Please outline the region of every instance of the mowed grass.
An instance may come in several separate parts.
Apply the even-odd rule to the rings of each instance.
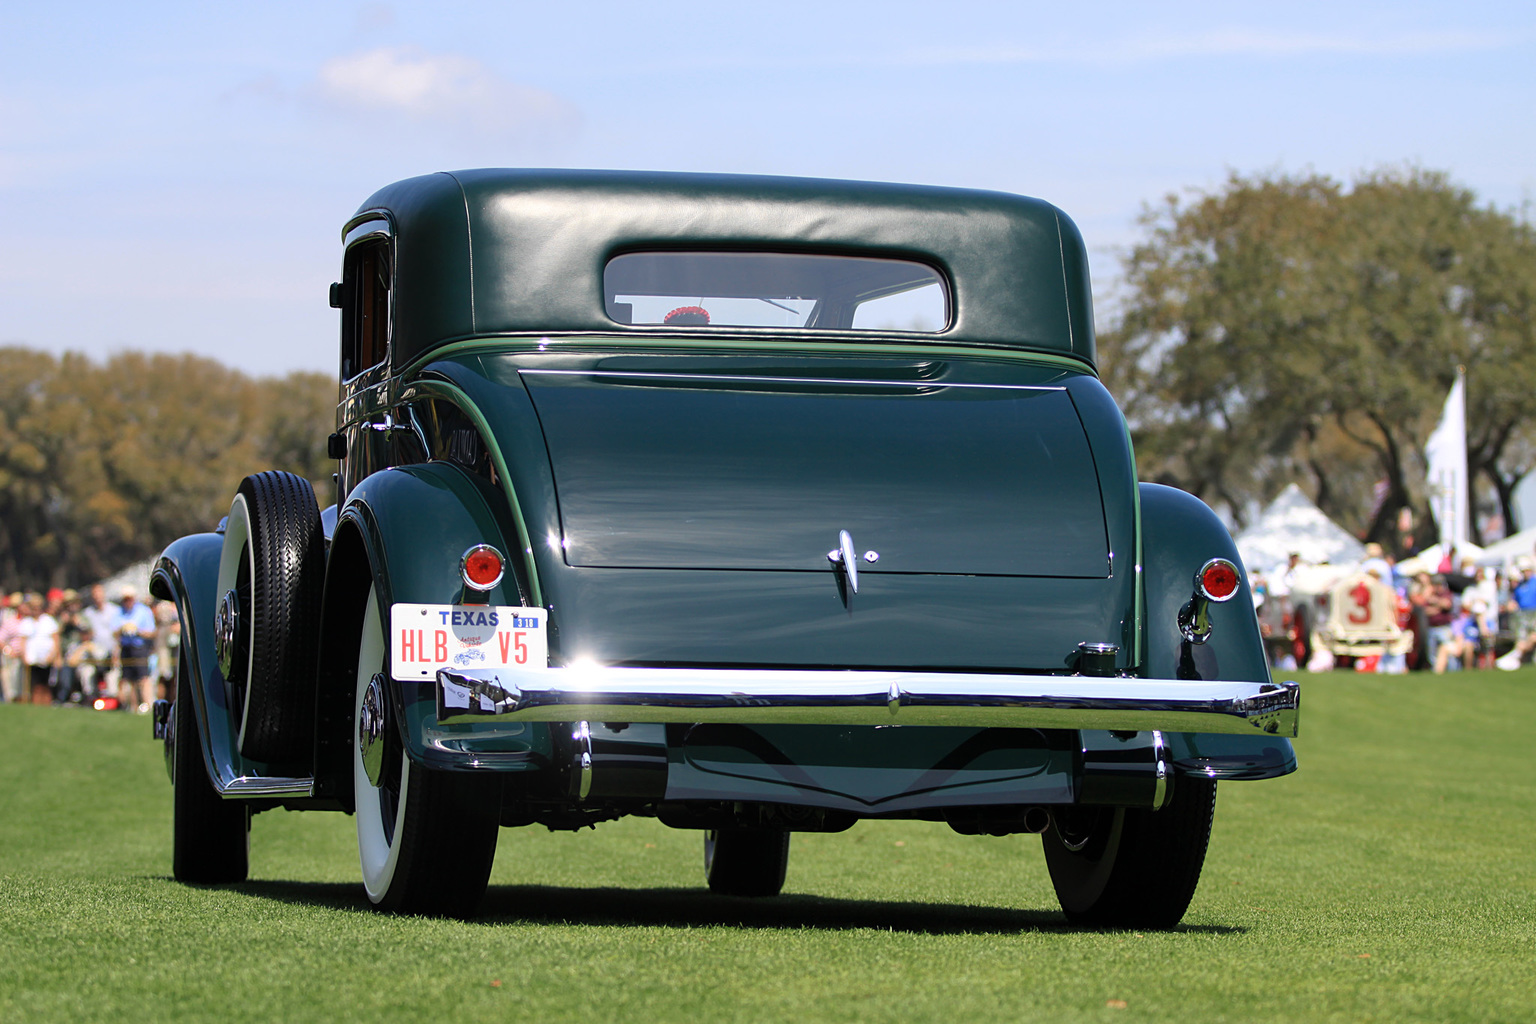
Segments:
[[[170,787],[146,717],[0,705],[0,1022],[128,1020],[289,1021],[946,1021],[1530,1021],[1536,1018],[1536,669],[1429,677],[1305,676],[1301,772],[1280,781],[1221,785],[1210,857],[1185,925],[1172,933],[1090,932],[1067,928],[1056,907],[1036,837],[959,837],[940,824],[867,822],[842,835],[795,835],[786,897],[764,902],[714,898],[701,888],[701,836],[633,818],[576,834],[504,829],[483,916],[475,922],[390,918],[370,911],[357,879],[351,819],[338,814],[267,812],[254,820],[251,882],[228,888],[187,887],[170,880]]]

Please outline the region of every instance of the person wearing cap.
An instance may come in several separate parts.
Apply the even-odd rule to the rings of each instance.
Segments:
[[[1372,541],[1365,546],[1364,556],[1359,566],[1359,571],[1370,574],[1374,573],[1380,581],[1395,589],[1396,584],[1394,568],[1391,563],[1386,559],[1382,545]]]
[[[1522,556],[1517,562],[1518,569],[1525,578],[1512,584],[1510,601],[1506,607],[1510,612],[1516,638],[1516,643],[1512,650],[1495,662],[1498,668],[1508,671],[1518,670],[1526,655],[1536,648],[1536,562],[1529,556]]]
[[[149,659],[157,626],[151,608],[137,601],[137,591],[131,587],[125,587],[120,594],[119,601],[122,612],[122,621],[117,630],[121,671],[118,694],[122,709],[135,709],[141,713],[149,712],[148,689],[144,682],[149,674]]]

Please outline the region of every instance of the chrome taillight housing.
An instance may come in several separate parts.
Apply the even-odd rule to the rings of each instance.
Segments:
[[[1236,565],[1229,560],[1220,557],[1209,559],[1194,576],[1194,592],[1190,600],[1178,613],[1178,626],[1185,640],[1195,644],[1203,644],[1210,638],[1209,603],[1225,603],[1237,594],[1241,583],[1241,575]]]
[[[1222,603],[1232,598],[1237,591],[1241,578],[1237,568],[1231,561],[1221,558],[1212,558],[1203,565],[1196,578],[1196,587],[1209,600]]]
[[[488,544],[481,543],[473,546],[466,551],[461,558],[461,572],[465,585],[471,589],[482,593],[492,589],[502,580],[505,569],[505,559],[497,549]]]

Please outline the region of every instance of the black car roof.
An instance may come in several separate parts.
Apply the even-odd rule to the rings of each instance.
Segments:
[[[1050,203],[1006,193],[941,187],[785,177],[655,172],[487,169],[430,174],[389,185],[368,198],[348,226],[383,212],[395,234],[395,319],[391,361],[400,369],[433,347],[460,338],[500,334],[587,332],[647,335],[670,329],[615,324],[604,311],[602,270],[610,257],[627,251],[707,249],[856,254],[916,259],[937,266],[952,282],[954,313],[948,328],[921,341],[1009,346],[1072,355],[1092,365],[1095,355],[1087,258],[1081,236],[1069,218]]]

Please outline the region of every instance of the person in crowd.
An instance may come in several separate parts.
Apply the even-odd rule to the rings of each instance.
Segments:
[[[1385,559],[1383,547],[1378,543],[1372,542],[1365,546],[1364,556],[1358,567],[1361,572],[1369,574],[1373,573],[1384,583],[1395,588],[1396,580],[1393,564]]]
[[[1426,654],[1428,662],[1432,665],[1437,661],[1439,646],[1451,639],[1451,624],[1455,615],[1455,601],[1443,574],[1436,573],[1430,580],[1430,585],[1423,606],[1427,628],[1426,641]]]
[[[21,651],[22,643],[19,636],[21,594],[13,593],[0,600],[0,701],[13,702],[21,699],[23,666]]]
[[[1393,582],[1396,578],[1392,557],[1388,555],[1380,560],[1366,562],[1366,573],[1378,582],[1386,585],[1391,592],[1391,614],[1395,623],[1401,628],[1410,624],[1404,618],[1405,612],[1411,614],[1411,606],[1407,606],[1404,599]],[[1382,674],[1400,675],[1408,672],[1407,653],[1385,650],[1378,656],[1375,671]],[[1386,575],[1382,573],[1382,565],[1386,566]]]
[[[1493,660],[1493,649],[1498,633],[1498,588],[1492,573],[1482,567],[1469,565],[1471,582],[1461,595],[1462,606],[1471,612],[1474,618],[1479,638],[1476,660],[1478,668],[1491,668]]]
[[[79,703],[83,697],[80,682],[79,667],[83,659],[85,642],[89,629],[80,616],[81,606],[78,592],[72,589],[63,591],[58,602],[58,610],[54,613],[60,625],[60,643],[62,655],[54,683],[54,702],[61,704],[73,701]]]
[[[1509,671],[1517,670],[1524,659],[1536,646],[1536,562],[1529,556],[1523,556],[1517,563],[1518,578],[1512,575],[1510,601],[1506,607],[1510,614],[1516,642],[1512,650],[1496,661],[1497,668]]]
[[[90,588],[90,601],[81,611],[80,616],[87,628],[87,636],[81,661],[82,691],[88,701],[108,692],[108,674],[115,667],[118,645],[118,632],[122,624],[122,610],[107,600],[105,587],[99,583]]]
[[[1418,637],[1420,648],[1416,660],[1416,668],[1421,669],[1427,667],[1427,653],[1429,641],[1429,631],[1427,606],[1434,591],[1431,574],[1427,571],[1422,570],[1414,575],[1407,588],[1407,593],[1414,630]]]
[[[1297,574],[1303,566],[1300,552],[1293,551],[1288,554],[1287,561],[1274,567],[1267,576],[1270,586],[1270,595],[1288,599],[1296,583]]]
[[[117,631],[120,666],[118,698],[123,709],[135,709],[141,713],[147,713],[149,709],[149,693],[145,681],[149,676],[149,662],[156,630],[154,615],[148,606],[139,602],[135,588],[125,586],[120,595],[122,619]]]
[[[45,705],[52,702],[50,677],[60,658],[59,624],[55,618],[47,613],[44,600],[40,594],[29,594],[24,598],[19,632],[22,639],[22,658],[26,665],[27,688],[31,703]]]
[[[1445,674],[1452,659],[1457,659],[1458,669],[1472,667],[1478,646],[1479,632],[1476,619],[1469,608],[1463,607],[1455,616],[1450,627],[1450,637],[1439,645],[1432,668],[1434,674]]]
[[[157,625],[155,646],[157,687],[158,698],[174,701],[180,643],[180,620],[175,604],[169,601],[156,601],[153,610]]]

